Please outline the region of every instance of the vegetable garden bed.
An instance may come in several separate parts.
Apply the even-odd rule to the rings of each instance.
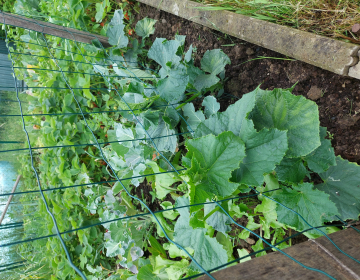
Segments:
[[[297,83],[293,91],[294,95],[302,95],[315,101],[319,108],[320,123],[329,130],[335,153],[349,160],[360,164],[360,125],[358,113],[360,109],[360,80],[341,76],[300,61],[294,60],[277,53],[202,26],[184,19],[146,5],[140,4],[140,12],[137,19],[147,16],[158,20],[153,37],[173,38],[174,31],[187,36],[186,45],[193,44],[198,49],[194,64],[199,65],[201,56],[210,48],[220,48],[231,58],[231,65],[226,66],[226,75],[225,92],[229,93],[238,97],[253,90],[259,85],[262,89],[289,88]]]
[[[36,207],[24,205],[24,230],[18,251],[27,262],[25,271],[18,270],[8,277],[35,277],[57,279],[191,279],[210,270],[249,260],[251,251],[257,256],[288,247],[293,244],[288,238],[298,231],[311,238],[338,231],[346,224],[341,220],[358,219],[360,171],[357,145],[342,152],[337,145],[341,139],[323,126],[329,124],[320,103],[320,122],[317,104],[299,93],[311,91],[310,97],[315,100],[321,89],[319,100],[335,95],[326,78],[344,90],[360,89],[358,83],[280,56],[223,34],[205,29],[140,4],[140,14],[132,26],[128,13],[113,9],[104,2],[96,4],[95,21],[101,22],[101,35],[107,35],[113,48],[107,52],[95,41],[93,47],[38,33],[9,28],[5,35],[19,44],[20,55],[11,56],[16,75],[24,78],[31,89],[26,95],[17,96],[24,109],[20,115],[24,129],[28,132],[27,144],[33,154],[21,157],[21,172],[24,178],[20,202],[30,199],[39,202]],[[335,124],[347,125],[353,129],[357,126],[358,93],[349,92],[350,113],[339,114]],[[72,20],[69,25],[93,24],[92,17],[81,16],[84,3],[71,3],[72,10],[59,6],[63,13],[70,12]],[[273,60],[257,59],[256,54],[278,58]],[[335,143],[336,153],[353,162],[335,156],[330,139]],[[109,12],[114,13],[107,21],[103,20]]]

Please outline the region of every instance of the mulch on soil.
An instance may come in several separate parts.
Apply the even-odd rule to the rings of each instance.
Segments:
[[[200,67],[200,60],[207,50],[220,48],[231,58],[231,65],[226,66],[226,75],[228,79],[225,85],[225,92],[239,97],[253,90],[260,85],[261,89],[289,88],[298,82],[293,92],[296,95],[302,95],[315,101],[319,107],[320,124],[328,129],[336,155],[340,155],[350,161],[360,163],[360,115],[360,80],[341,76],[300,61],[293,61],[273,59],[263,59],[248,61],[260,56],[282,58],[287,58],[278,53],[224,34],[146,5],[140,4],[140,12],[137,16],[135,22],[145,17],[152,18],[158,20],[155,26],[155,34],[149,37],[153,40],[157,37],[169,39],[174,39],[175,34],[186,35],[186,49],[191,45],[197,48],[196,65]],[[233,44],[235,46],[223,46]],[[233,103],[229,99],[228,104]]]

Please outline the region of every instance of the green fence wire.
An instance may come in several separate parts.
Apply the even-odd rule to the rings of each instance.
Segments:
[[[30,163],[38,185],[38,190],[30,190],[18,191],[11,194],[16,196],[28,194],[40,195],[48,213],[52,219],[55,230],[54,234],[33,237],[5,243],[0,245],[0,249],[17,245],[55,237],[60,241],[69,263],[82,279],[86,279],[84,273],[74,265],[63,237],[64,235],[93,227],[102,226],[109,223],[147,216],[151,216],[159,226],[168,241],[184,251],[192,261],[202,272],[183,279],[191,279],[204,274],[208,275],[211,279],[215,279],[210,272],[220,269],[248,257],[270,249],[278,251],[298,264],[305,268],[324,275],[331,279],[336,279],[326,272],[305,265],[281,250],[278,246],[292,238],[311,230],[316,230],[327,238],[335,247],[340,252],[360,264],[360,262],[339,248],[321,228],[326,226],[310,225],[300,214],[268,196],[265,194],[278,189],[261,193],[252,187],[253,193],[222,200],[176,207],[153,212],[143,199],[131,194],[124,184],[124,181],[169,173],[178,173],[186,169],[177,169],[170,161],[158,148],[154,140],[165,137],[176,137],[181,135],[194,133],[191,127],[179,112],[175,110],[179,116],[186,124],[188,131],[159,137],[152,137],[134,111],[145,109],[152,110],[160,106],[152,106],[140,109],[132,109],[108,77],[125,77],[105,74],[99,66],[107,66],[107,64],[96,64],[90,60],[96,58],[113,63],[126,61],[112,59],[94,34],[93,36],[105,57],[90,56],[83,53],[76,39],[76,34],[69,31],[59,25],[59,30],[64,30],[73,36],[73,40],[68,40],[79,51],[75,52],[53,46],[44,32],[37,33],[44,45],[8,38],[8,31],[10,27],[6,24],[4,19],[4,24],[7,43],[20,44],[32,44],[45,49],[48,54],[44,55],[33,54],[28,49],[26,53],[8,50],[12,64],[11,68],[14,78],[14,87],[5,90],[15,89],[17,101],[19,106],[19,114],[0,114],[0,118],[20,117],[23,129],[26,135],[27,148],[6,149],[0,151],[0,153],[19,152],[28,151]],[[198,262],[187,250],[170,238],[160,222],[156,214],[183,208],[188,208],[208,204],[216,205],[231,219],[232,223],[246,230],[264,242],[268,247],[209,270],[204,269]],[[48,204],[45,193],[66,189],[106,184],[119,183],[128,196],[135,200],[139,201],[148,212],[99,222],[61,232],[57,226],[58,222]],[[39,173],[34,164],[34,151],[50,149],[84,147],[95,146],[99,151],[102,159],[110,169],[115,179],[96,182],[58,187],[50,187],[44,188],[39,177]],[[16,80],[22,77],[16,77],[16,74],[29,68],[16,66],[15,60],[22,55],[48,59],[54,62],[56,69],[35,68],[39,71],[43,71],[60,73],[66,87],[44,87],[28,86],[28,89],[65,90],[70,91],[80,112],[68,113],[42,113],[26,114],[23,109],[24,103],[21,99]],[[273,245],[264,238],[253,231],[237,223],[220,203],[231,200],[238,200],[258,196],[262,195],[265,199],[270,199],[298,216],[310,227],[302,232],[293,235]],[[119,178],[114,168],[106,157],[103,151],[104,146],[112,143],[131,142],[133,141],[150,141],[149,145],[154,148],[157,152],[167,163],[172,170],[168,171],[124,178]],[[37,147],[31,143],[25,117],[37,117],[39,116],[80,116],[93,138],[86,143],[67,145],[60,145]],[[147,137],[130,140],[99,142],[93,130],[87,120],[86,116],[99,114],[120,113],[130,113],[145,133]],[[83,90],[85,89],[103,92],[114,91],[129,109],[87,112],[83,111],[81,104],[74,90]],[[108,88],[86,87],[72,88],[66,77],[65,73],[70,74],[77,74],[102,77],[109,84]],[[71,62],[77,64],[91,65],[97,73],[86,73],[78,70],[74,71],[64,70],[61,65],[62,61]],[[157,90],[143,80],[134,74],[130,69],[144,69],[155,73],[157,72],[136,62],[127,61],[127,63],[137,63],[136,68],[122,67],[134,75],[129,77],[143,84],[146,89]],[[0,272],[18,269],[26,267],[27,260],[24,259],[0,266]],[[81,57],[85,61],[64,59],[56,56],[56,49],[72,53]],[[0,230],[23,229],[24,225],[23,221],[1,224]],[[24,143],[20,141],[1,141],[0,145]],[[162,106],[174,108],[181,103],[170,103]],[[349,226],[345,221],[334,226],[344,227]],[[6,197],[12,195],[9,193],[1,193],[0,197]],[[37,22],[39,26],[45,27]],[[359,231],[353,227],[354,230]]]

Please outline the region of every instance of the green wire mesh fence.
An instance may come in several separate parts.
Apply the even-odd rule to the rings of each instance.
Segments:
[[[336,279],[323,271],[304,265],[281,250],[278,246],[306,231],[315,231],[327,237],[340,252],[359,263],[360,262],[340,249],[322,229],[327,226],[311,225],[295,211],[265,195],[277,189],[261,193],[252,187],[252,194],[232,197],[228,199],[191,205],[183,205],[167,209],[153,211],[144,199],[129,189],[129,181],[165,174],[179,174],[183,170],[171,163],[169,156],[158,148],[158,140],[163,138],[180,137],[193,133],[193,129],[176,109],[179,103],[148,104],[145,106],[125,100],[119,87],[114,81],[121,83],[121,79],[136,81],[144,87],[145,91],[157,93],[149,81],[157,75],[156,71],[137,62],[121,60],[121,56],[111,57],[95,35],[89,34],[94,40],[93,44],[78,43],[77,34],[59,26],[59,30],[67,32],[72,39],[65,39],[29,29],[11,26],[4,21],[5,40],[9,47],[11,66],[8,70],[13,73],[14,87],[5,86],[1,89],[3,93],[1,120],[15,125],[20,119],[22,134],[18,131],[15,138],[2,138],[0,152],[2,158],[8,160],[20,155],[25,177],[21,186],[14,193],[4,192],[0,194],[3,204],[11,194],[15,197],[11,205],[13,220],[0,225],[1,239],[0,250],[6,253],[11,247],[15,256],[12,261],[0,263],[0,272],[5,273],[14,279],[31,271],[42,272],[44,279],[48,279],[46,273],[52,273],[33,264],[41,261],[41,246],[47,246],[46,241],[54,238],[58,240],[53,250],[62,249],[72,269],[83,279],[87,279],[81,268],[74,265],[74,259],[79,257],[70,253],[68,244],[74,234],[83,239],[87,237],[83,230],[90,229],[98,230],[101,226],[108,230],[109,224],[120,221],[143,221],[147,217],[151,217],[158,225],[167,241],[185,252],[199,272],[182,279],[190,279],[206,274],[212,279],[211,272],[265,251],[277,250],[303,267],[325,275],[332,279]],[[168,232],[157,214],[206,204],[218,206],[230,219],[233,224],[247,231],[265,243],[267,247],[222,265],[208,269],[203,268],[189,250],[176,243]],[[308,225],[307,229],[272,245],[260,235],[236,222],[224,207],[224,203],[230,200],[242,200],[259,196],[272,200],[297,215]],[[121,217],[109,215],[107,220],[99,220],[75,222],[64,216],[60,219],[62,211],[54,202],[70,200],[80,204],[79,199],[86,187],[104,186],[117,183],[129,198],[139,202],[140,207],[148,212],[139,214],[123,213]],[[164,171],[135,176],[119,176],[114,162],[106,149],[108,145],[119,143],[132,143],[140,141],[147,145],[167,164]],[[141,110],[151,112],[161,107],[171,108],[185,124],[183,132],[159,136],[153,136],[137,113]],[[132,119],[143,136],[139,138],[124,140],[103,140],[108,136],[99,138],[93,121],[105,121],[104,114],[116,118],[123,115]],[[79,158],[78,152],[94,157],[94,148],[101,154],[96,160],[104,164],[100,171],[114,178],[94,182],[82,172],[73,168],[67,163],[69,158]],[[115,97],[123,106],[120,110],[115,106],[108,110],[97,108],[95,94]],[[40,122],[47,132],[42,142],[32,135],[37,133]],[[26,91],[19,87],[16,79],[23,80],[25,76],[32,77]],[[50,174],[57,171],[63,178],[62,182],[52,181],[41,174]],[[128,72],[126,76],[115,75],[108,66],[115,65]],[[36,207],[42,208],[51,218],[36,215]],[[45,160],[57,162],[59,167],[49,170],[49,165]],[[150,75],[139,77],[135,74],[137,70],[145,70]],[[45,28],[40,22],[28,19],[29,23]],[[79,133],[76,140],[69,140],[75,130]],[[66,129],[62,127],[64,118],[70,123]],[[40,79],[50,86],[37,86]],[[73,181],[65,176],[76,176],[81,179]],[[69,189],[73,190],[70,196],[61,192]],[[45,235],[41,234],[46,229],[53,233]],[[43,109],[36,112],[31,111],[37,106]],[[2,131],[3,135],[13,133],[6,130]],[[333,226],[346,226],[345,222]],[[30,245],[38,241],[38,247]],[[14,34],[22,36],[14,38]],[[88,101],[83,95],[88,95]],[[81,218],[81,211],[77,215]],[[26,148],[21,144],[26,143]]]

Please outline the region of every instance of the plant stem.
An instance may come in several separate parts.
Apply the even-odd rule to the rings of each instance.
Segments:
[[[194,95],[188,99],[182,104],[176,107],[176,110],[180,109],[184,106],[189,102],[196,98],[200,95],[201,95],[201,92],[198,92],[198,93]]]

